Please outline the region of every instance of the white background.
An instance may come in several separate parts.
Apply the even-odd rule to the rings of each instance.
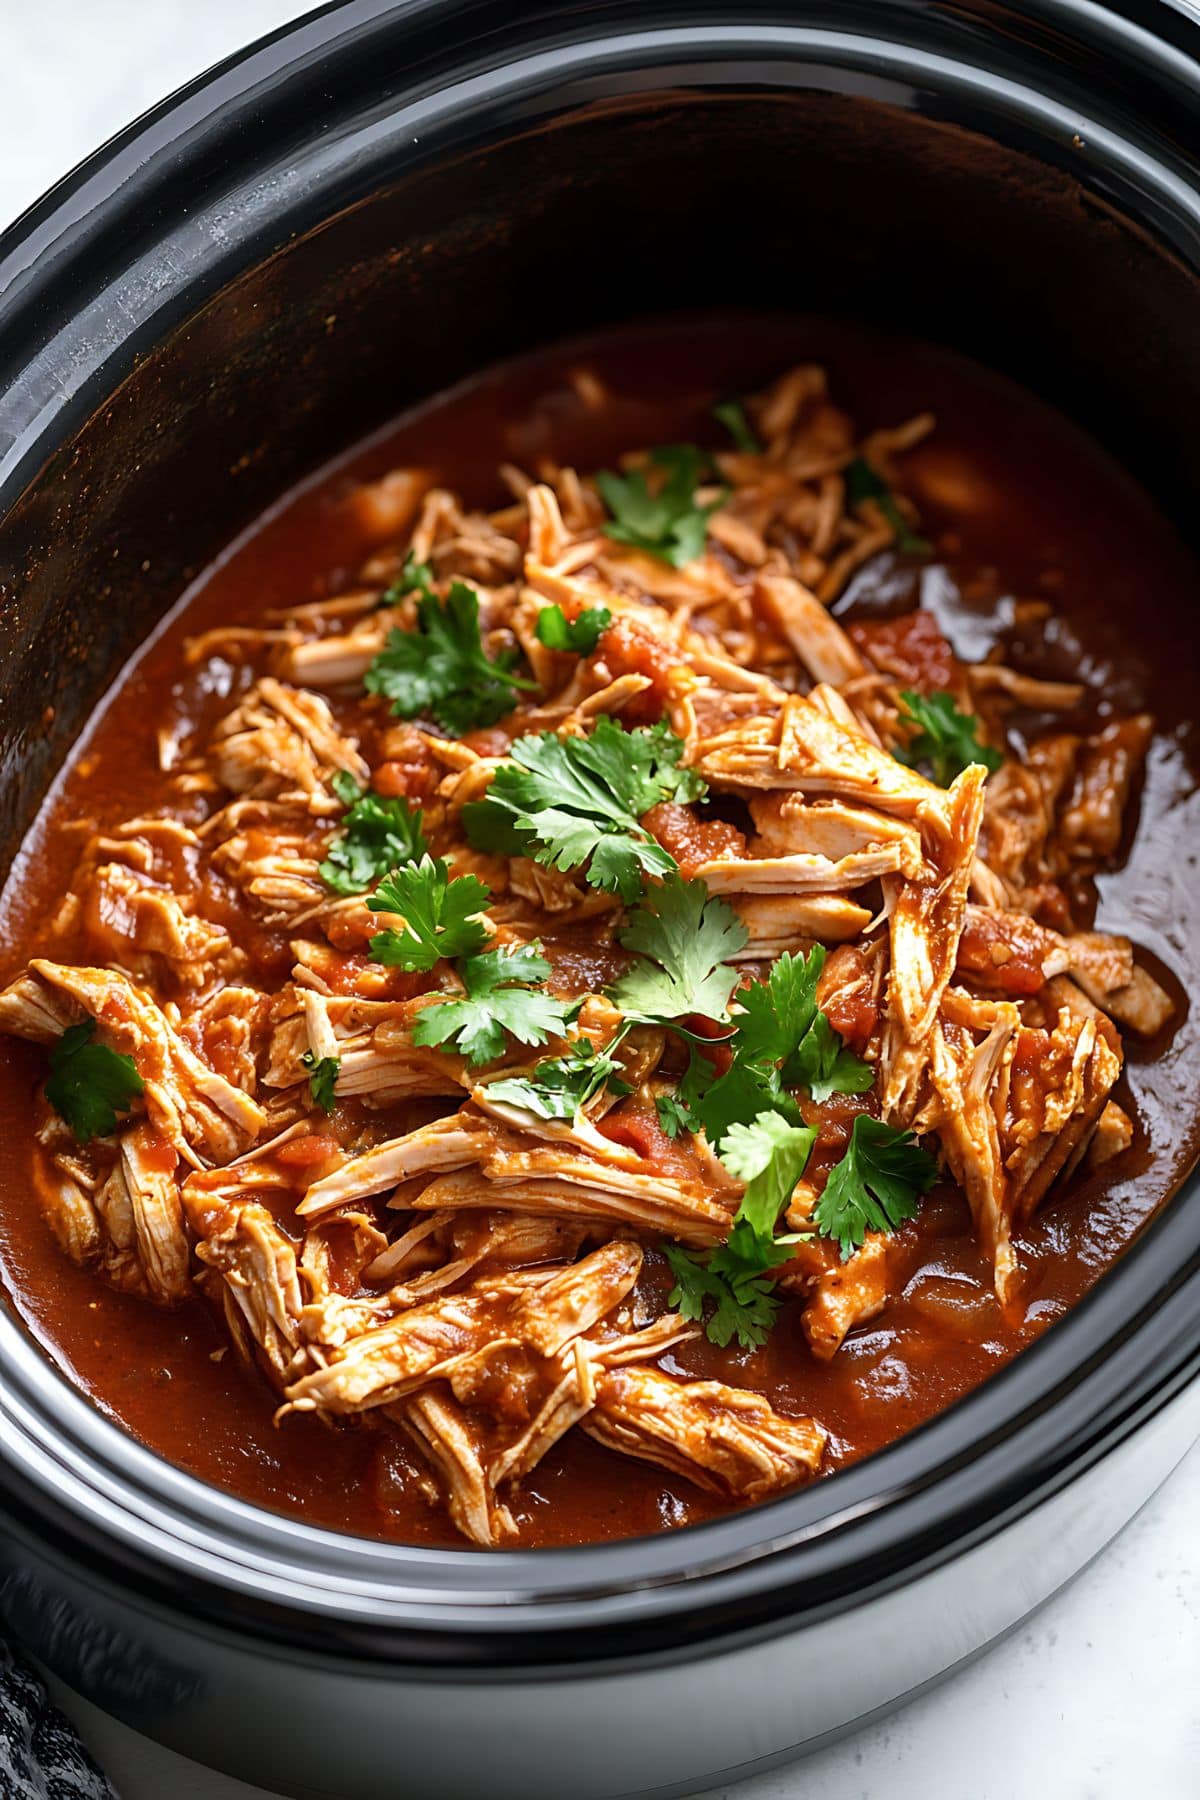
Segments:
[[[722,1800],[1096,1800],[1146,1794],[1158,1800],[1192,1800],[1200,1794],[1200,1454],[1197,1449],[1113,1547],[1026,1627],[949,1683],[882,1723],[800,1764],[729,1790]],[[0,226],[7,222],[71,166],[134,116],[219,58],[309,9],[278,0],[0,0]],[[71,1697],[66,1702],[124,1800],[261,1800],[261,1791],[210,1774],[145,1742]]]

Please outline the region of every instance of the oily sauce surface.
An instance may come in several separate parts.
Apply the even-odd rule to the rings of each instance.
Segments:
[[[155,733],[163,726],[208,726],[226,709],[234,672],[217,662],[183,673],[182,640],[218,622],[257,623],[273,608],[338,592],[373,547],[347,498],[356,483],[406,463],[432,467],[473,504],[503,504],[494,471],[502,460],[530,467],[544,454],[592,470],[634,443],[718,441],[709,415],[714,399],[754,389],[797,360],[820,361],[864,430],[932,409],[939,429],[905,464],[936,554],[926,565],[881,556],[860,572],[836,608],[840,618],[879,618],[910,609],[919,594],[963,658],[977,659],[1004,633],[1009,661],[1035,675],[1084,675],[1118,711],[1147,705],[1158,721],[1126,865],[1099,879],[1099,925],[1128,935],[1180,1006],[1162,1041],[1129,1040],[1119,1098],[1137,1120],[1132,1149],[1049,1199],[1018,1241],[1028,1307],[1020,1324],[1001,1315],[961,1197],[942,1188],[924,1203],[916,1268],[902,1295],[824,1366],[810,1355],[792,1301],[763,1349],[747,1353],[688,1342],[663,1360],[667,1369],[760,1389],[782,1412],[815,1415],[832,1434],[827,1469],[864,1456],[954,1401],[1048,1327],[1111,1265],[1195,1160],[1200,1034],[1185,996],[1200,991],[1200,936],[1191,925],[1200,842],[1192,681],[1197,570],[1145,495],[1109,458],[1058,415],[1009,383],[944,351],[822,322],[757,317],[642,326],[561,347],[492,372],[399,422],[286,499],[207,572],[106,698],[26,843],[0,906],[5,980],[39,951],[41,926],[68,885],[86,831],[165,804]],[[273,1426],[274,1397],[256,1372],[241,1365],[200,1301],[172,1314],[114,1292],[61,1257],[40,1214],[31,1179],[30,1095],[46,1072],[40,1049],[0,1038],[0,1235],[5,1283],[39,1342],[109,1415],[173,1463],[252,1501],[333,1529],[416,1542],[462,1542],[409,1479],[402,1450],[367,1427],[330,1429],[299,1415]],[[684,1480],[608,1452],[577,1431],[561,1441],[512,1501],[523,1543],[562,1544],[633,1535],[709,1517],[723,1506]],[[1058,622],[1045,639],[1014,648],[1009,626],[1017,597],[1052,598]],[[264,979],[283,979],[287,945],[238,916],[230,927],[260,957]],[[614,396],[604,411],[590,412],[569,377],[593,369]]]

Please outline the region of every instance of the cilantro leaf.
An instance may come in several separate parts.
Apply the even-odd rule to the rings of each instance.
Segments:
[[[815,945],[807,957],[784,953],[772,966],[765,981],[749,984],[737,994],[740,1011],[737,1019],[738,1053],[742,1061],[766,1066],[781,1063],[792,1056],[810,1028],[817,1013],[816,987],[826,959],[823,947]],[[795,1086],[785,1072],[784,1081]]]
[[[856,1093],[868,1091],[875,1081],[872,1069],[846,1048],[817,1003],[817,984],[825,963],[825,949],[817,944],[805,958],[785,952],[772,967],[765,982],[751,984],[738,993],[737,1052],[739,1060],[758,1065],[782,1064],[780,1078],[785,1088],[805,1087],[816,1101],[827,1100],[833,1092]]]
[[[119,1114],[128,1113],[134,1100],[144,1092],[144,1085],[132,1057],[92,1041],[97,1021],[89,1017],[64,1031],[50,1052],[50,1075],[45,1084],[46,1098],[82,1144],[97,1136],[107,1136],[116,1129]]]
[[[692,770],[678,766],[684,743],[664,723],[628,731],[604,715],[590,736],[561,738],[552,733],[519,737],[511,747],[512,763],[497,768],[485,799],[463,807],[463,821],[472,845],[497,854],[528,854],[544,865],[567,871],[584,867],[589,882],[633,902],[642,891],[645,875],[663,876],[677,868],[674,858],[640,825],[641,816],[661,800],[690,801],[706,791],[705,782]]]
[[[721,1252],[714,1251],[707,1263],[681,1246],[667,1244],[662,1247],[675,1277],[675,1284],[668,1297],[668,1305],[690,1321],[703,1322],[708,1301],[713,1308],[706,1321],[706,1334],[711,1342],[723,1348],[736,1336],[741,1347],[749,1350],[764,1343],[777,1315],[779,1304],[762,1272],[736,1267],[728,1270],[714,1266]]]
[[[763,1343],[780,1306],[766,1279],[771,1269],[790,1259],[794,1237],[776,1238],[776,1226],[804,1170],[817,1135],[814,1128],[793,1125],[777,1112],[763,1111],[750,1123],[734,1125],[727,1134],[722,1159],[731,1172],[747,1183],[728,1240],[702,1259],[676,1246],[663,1246],[677,1281],[667,1304],[678,1308],[686,1319],[701,1320],[710,1301],[713,1309],[706,1322],[706,1335],[723,1348],[735,1334],[746,1349]]]
[[[863,457],[855,457],[845,470],[846,495],[852,506],[867,500],[874,500],[884,518],[893,530],[896,548],[905,553],[924,556],[932,555],[932,545],[924,538],[914,532],[887,484],[875,469]]]
[[[982,763],[991,774],[1004,762],[1001,753],[980,741],[978,716],[960,711],[949,693],[939,690],[925,696],[907,688],[900,695],[902,706],[898,721],[911,732],[908,743],[893,750],[895,759],[913,768],[922,763],[930,765],[933,781],[947,788],[971,764]]]
[[[691,1043],[689,1065],[672,1096],[662,1096],[662,1102],[669,1101],[687,1130],[704,1129],[708,1141],[718,1152],[732,1123],[750,1123],[760,1112],[775,1109],[797,1126],[803,1122],[798,1108],[780,1086],[777,1073],[734,1061],[724,1074],[717,1076],[715,1063],[701,1053],[696,1042]],[[661,1121],[662,1103],[658,1103]]]
[[[359,894],[397,865],[419,861],[429,851],[422,829],[422,811],[411,809],[404,799],[382,797],[370,789],[362,789],[349,773],[340,770],[333,776],[333,788],[347,809],[340,832],[331,840],[326,857],[318,869],[324,882],[333,891],[343,895]]]
[[[543,1061],[537,1065],[532,1078],[509,1078],[487,1084],[488,1098],[527,1109],[540,1118],[571,1120],[603,1087],[619,1099],[633,1090],[617,1073],[619,1066],[610,1053],[596,1050],[586,1038],[579,1038],[564,1057]]]
[[[814,1101],[823,1102],[835,1093],[856,1094],[867,1092],[874,1086],[874,1070],[844,1044],[823,1011],[817,1010],[808,1030],[784,1067],[783,1079],[790,1086],[806,1088]]]
[[[730,1238],[712,1252],[708,1261],[709,1272],[724,1282],[729,1298],[724,1307],[719,1305],[708,1326],[708,1334],[715,1343],[727,1342],[731,1313],[733,1326],[745,1347],[752,1332],[754,1342],[761,1344],[776,1318],[780,1303],[768,1278],[772,1269],[790,1260],[793,1252],[794,1237],[759,1240],[743,1222],[735,1222]]]
[[[517,654],[507,650],[494,660],[486,655],[480,635],[478,594],[472,587],[455,580],[444,603],[427,588],[420,589],[417,609],[418,627],[415,631],[390,630],[385,646],[375,657],[363,680],[367,691],[387,697],[394,715],[407,719],[431,715],[443,729],[459,736],[474,728],[493,724],[514,706],[513,689],[527,689],[535,685],[510,673]]]
[[[629,1021],[655,1023],[696,1014],[720,1021],[727,1017],[730,998],[739,974],[725,959],[737,953],[748,942],[748,931],[726,901],[711,897],[703,880],[684,881],[677,873],[665,876],[661,885],[638,906],[618,936],[623,947],[635,953],[638,959],[613,985],[609,994]]]
[[[689,1044],[689,1060],[687,1068],[673,1092],[657,1095],[655,1104],[660,1124],[672,1139],[676,1139],[680,1131],[697,1131],[705,1124],[697,1108],[714,1082],[715,1066],[711,1060],[700,1053],[696,1041]]]
[[[504,1053],[506,1032],[525,1044],[538,1044],[565,1030],[571,1006],[544,991],[517,984],[544,983],[551,973],[550,965],[536,945],[502,948],[464,959],[460,971],[467,995],[421,1009],[412,1034],[414,1044],[436,1048],[452,1042],[473,1066],[488,1063]]]
[[[398,604],[411,592],[416,591],[423,594],[430,594],[435,577],[433,567],[428,563],[418,563],[415,559],[414,552],[410,549],[406,557],[400,573],[382,594],[377,604],[377,609]]]
[[[847,1152],[831,1171],[811,1217],[820,1234],[838,1239],[843,1262],[862,1244],[867,1231],[891,1232],[916,1215],[918,1200],[937,1179],[937,1162],[917,1144],[913,1132],[892,1128],[864,1113],[856,1117]]]
[[[760,1112],[775,1111],[795,1126],[802,1123],[799,1111],[786,1089],[806,1087],[814,1100],[823,1101],[835,1092],[865,1092],[873,1086],[873,1070],[844,1046],[817,1003],[817,983],[825,962],[825,949],[815,945],[806,958],[786,953],[775,961],[766,979],[737,989],[734,1014],[733,1062],[719,1078],[710,1064],[706,1074],[694,1061],[688,1070],[692,1086],[690,1109],[702,1121],[708,1141],[720,1152],[731,1126],[750,1123]]]
[[[756,455],[761,454],[762,446],[748,422],[741,402],[732,399],[713,406],[712,411],[714,417],[727,429],[737,449],[747,454]]]
[[[624,476],[607,471],[597,474],[597,486],[613,520],[604,529],[607,536],[636,547],[680,568],[704,552],[708,517],[721,503],[723,496],[705,506],[696,506],[695,493],[707,460],[693,445],[659,447],[650,453],[650,465],[665,472],[665,478],[652,494],[645,471],[635,470]]]
[[[800,1126],[803,1122],[798,1106],[782,1086],[777,1070],[745,1062],[735,1056],[730,1068],[706,1088],[692,1109],[702,1121],[708,1142],[721,1154],[729,1131],[736,1124],[748,1125],[763,1111],[775,1111],[791,1124]]]
[[[728,1129],[720,1158],[730,1172],[747,1185],[735,1219],[735,1228],[745,1226],[756,1242],[765,1247],[772,1242],[778,1217],[788,1204],[810,1156],[817,1134],[815,1127],[793,1125],[779,1113],[770,1111],[759,1114],[750,1124],[735,1124]]]
[[[473,875],[452,879],[447,862],[424,855],[419,863],[392,871],[365,902],[372,911],[398,914],[404,920],[405,930],[385,929],[371,937],[368,955],[376,962],[410,971],[428,971],[443,957],[470,956],[481,950],[488,940],[488,929],[477,916],[490,897],[490,888]]]
[[[678,1095],[682,1104],[695,1116],[700,1102],[713,1083],[716,1073],[716,1064],[702,1053],[696,1040],[689,1042],[689,1059],[687,1068],[678,1085]]]
[[[655,1108],[660,1126],[667,1136],[673,1140],[677,1139],[681,1131],[695,1131],[701,1122],[693,1116],[689,1108],[676,1091],[675,1093],[662,1093],[655,1096]]]
[[[340,1071],[341,1063],[338,1057],[317,1058],[311,1049],[302,1053],[300,1061],[309,1072],[309,1087],[312,1100],[328,1114],[335,1104],[335,1084]]]
[[[610,609],[603,607],[587,607],[580,611],[573,620],[568,620],[561,606],[554,604],[540,609],[535,627],[535,633],[540,642],[552,649],[586,655],[595,650],[598,640],[611,622],[612,616]]]

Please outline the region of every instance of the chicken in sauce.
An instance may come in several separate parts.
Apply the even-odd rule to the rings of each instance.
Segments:
[[[1094,926],[1094,878],[1121,858],[1155,720],[1144,710],[1092,707],[1085,677],[1031,673],[995,642],[975,660],[957,652],[930,607],[860,615],[845,600],[880,558],[918,569],[936,554],[908,468],[938,432],[933,415],[855,421],[820,364],[802,362],[757,391],[720,402],[701,443],[633,444],[599,470],[540,455],[498,469],[504,503],[481,509],[442,470],[413,463],[358,486],[348,500],[371,552],[333,591],[195,633],[182,648],[182,679],[207,683],[204,725],[161,709],[152,801],[86,822],[67,891],[0,999],[0,1028],[44,1050],[33,1128],[36,1197],[64,1256],[168,1321],[206,1307],[255,1381],[254,1402],[284,1435],[307,1417],[385,1447],[393,1480],[478,1546],[540,1541],[520,1502],[544,1462],[582,1434],[615,1465],[632,1460],[727,1507],[787,1492],[845,1460],[843,1424],[753,1379],[759,1353],[829,1367],[901,1296],[964,1200],[1000,1320],[1018,1329],[1028,1303],[1020,1247],[1033,1222],[1077,1177],[1125,1154],[1136,1129],[1119,1085],[1127,1048],[1169,1031],[1179,998],[1126,936]],[[600,374],[574,371],[579,406],[603,414],[610,397]],[[1042,594],[1017,619],[1053,634],[1054,604]]]

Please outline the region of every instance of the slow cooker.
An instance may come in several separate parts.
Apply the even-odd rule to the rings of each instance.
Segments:
[[[717,305],[801,307],[917,329],[1014,375],[1111,442],[1186,531],[1200,490],[1200,28],[1183,6],[1056,0],[795,0],[790,4],[601,0],[539,5],[502,0],[346,0],[279,32],[175,94],[69,176],[0,240],[0,839],[10,860],[54,772],[113,673],[207,561],[283,489],[393,413],[501,355],[622,318]],[[1093,1293],[1003,1373],[898,1444],[806,1491],[696,1528],[600,1547],[481,1555],[344,1538],[257,1510],[170,1467],[106,1420],[45,1357],[10,1306],[0,1314],[0,1614],[7,1629],[81,1694],[183,1753],[295,1796],[372,1800],[393,1789],[455,1799],[479,1785],[524,1800],[694,1793],[809,1748],[931,1683],[1015,1624],[1095,1555],[1164,1478],[1200,1430],[1200,1187],[1193,1178]]]

